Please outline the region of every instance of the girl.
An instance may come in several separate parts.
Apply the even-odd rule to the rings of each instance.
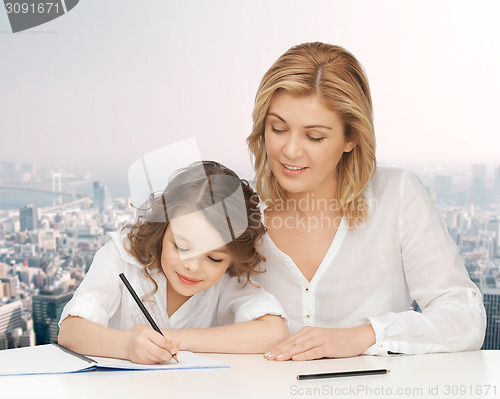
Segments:
[[[175,175],[159,198],[152,197],[149,214],[140,216],[136,224],[120,233],[112,233],[106,245],[97,252],[88,273],[70,301],[63,310],[60,323],[59,343],[77,352],[90,355],[128,359],[133,362],[150,364],[169,360],[179,350],[202,352],[264,353],[288,335],[282,308],[275,298],[251,282],[250,278],[260,272],[259,264],[262,260],[254,246],[264,233],[255,195],[245,180],[240,180],[234,172],[215,162],[195,163]],[[154,331],[119,278],[122,271],[129,280],[155,321],[161,328],[164,336]]]
[[[447,352],[477,349],[481,347],[485,331],[485,313],[480,292],[471,281],[442,219],[417,177],[407,171],[376,168],[373,114],[369,85],[362,66],[354,56],[341,47],[316,42],[295,46],[282,55],[265,74],[258,89],[253,114],[253,130],[247,140],[257,175],[256,189],[263,200],[266,231],[260,252],[266,257],[266,272],[255,280],[275,296],[285,307],[292,336],[270,351],[266,358],[281,360],[304,360],[325,357],[346,357],[367,354]],[[423,312],[409,310],[414,299]]]

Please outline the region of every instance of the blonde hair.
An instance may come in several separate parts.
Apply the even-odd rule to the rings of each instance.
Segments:
[[[339,114],[344,125],[345,140],[355,142],[356,146],[352,151],[344,153],[337,166],[338,176],[338,198],[341,209],[350,227],[367,219],[369,208],[362,193],[373,176],[376,168],[374,127],[372,102],[367,78],[362,66],[353,55],[341,47],[319,42],[301,44],[291,48],[280,57],[264,75],[257,91],[253,113],[253,129],[247,140],[248,147],[252,156],[257,179],[256,188],[263,201],[285,201],[286,196],[269,167],[265,145],[265,119],[276,91],[285,91],[293,95],[317,95],[327,107]]]

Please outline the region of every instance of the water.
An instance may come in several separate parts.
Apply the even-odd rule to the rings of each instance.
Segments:
[[[38,191],[28,191],[17,189],[5,188],[0,186],[0,210],[14,210],[26,205],[33,204],[38,208],[49,207],[54,205],[59,196],[51,193],[46,193]],[[62,192],[74,193],[80,197],[83,196],[93,198],[93,181],[82,180],[80,181],[74,181],[70,183],[63,183],[62,188]],[[110,183],[108,193],[111,198],[129,197],[129,193],[128,184],[117,180]],[[14,183],[9,185],[50,191],[52,190],[52,182],[25,184],[18,184]],[[67,195],[61,197],[64,204],[78,198]]]
[[[8,210],[17,209],[22,206],[30,204],[34,204],[37,208],[46,207],[52,206],[54,197],[53,195],[37,192],[30,192],[18,190],[13,190],[0,188],[0,210]],[[67,199],[72,197],[63,197],[63,202],[67,202]]]
[[[17,186],[24,189],[19,189],[2,187],[0,185],[0,210],[10,210],[17,209],[25,205],[33,204],[38,208],[49,207],[57,204],[60,196],[63,204],[74,200],[82,196],[92,197],[93,193],[92,182],[85,181],[83,182],[76,182],[71,185],[63,185],[62,191],[75,194],[75,196],[65,195],[61,196],[53,194],[49,192],[33,191],[23,190],[26,189],[31,189],[51,191],[52,187],[51,183],[16,184],[12,184],[9,186]]]

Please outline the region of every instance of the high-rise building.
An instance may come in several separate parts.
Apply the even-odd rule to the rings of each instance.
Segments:
[[[19,279],[17,275],[16,276],[8,275],[10,276],[0,277],[0,284],[4,286],[4,288],[3,292],[5,297],[14,299],[18,297],[19,289]],[[7,294],[8,291],[8,296]]]
[[[483,294],[484,304],[487,316],[487,323],[485,339],[481,349],[494,350],[500,349],[500,288],[483,288]]]
[[[21,207],[19,211],[20,213],[19,217],[20,221],[20,231],[32,231],[38,229],[38,211],[36,207],[32,204]]]
[[[33,318],[36,341],[36,345],[53,343],[57,343],[57,338],[59,331],[58,323],[63,309],[66,304],[73,296],[73,292],[67,292],[63,293],[62,290],[46,291],[42,290],[39,295],[33,296]]]
[[[500,201],[500,166],[499,166],[495,169],[494,180],[494,197],[495,201]]]
[[[94,181],[93,184],[93,197],[94,207],[98,209],[101,214],[103,210],[105,202],[105,186],[103,185],[98,181]]]
[[[25,347],[34,346],[35,344],[35,337],[34,333],[32,329],[29,330],[24,332],[23,333],[19,338],[19,347]]]
[[[57,249],[56,242],[56,232],[53,230],[44,230],[46,231],[41,231],[38,236],[38,244],[40,249],[42,249],[54,251]]]
[[[470,199],[473,204],[484,204],[486,201],[486,165],[480,164],[475,164],[471,166],[472,178],[472,183],[471,188]]]
[[[452,176],[446,175],[436,175],[434,179],[434,186],[436,195],[436,199],[441,200],[447,200],[451,199],[453,195]]]
[[[5,337],[7,333],[15,329],[22,328],[23,324],[22,315],[22,304],[20,300],[17,300],[6,304],[0,305],[0,335]]]
[[[493,257],[500,257],[500,217],[495,219],[490,219],[487,223],[487,230],[491,232],[493,234],[492,238],[493,250]]]
[[[7,276],[9,267],[7,267],[9,266],[5,263],[0,262],[0,277],[4,277]]]

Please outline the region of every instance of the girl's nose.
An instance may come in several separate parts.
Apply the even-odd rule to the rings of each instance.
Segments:
[[[191,271],[198,271],[201,267],[202,257],[200,256],[196,256],[185,260],[184,262],[185,268]]]

